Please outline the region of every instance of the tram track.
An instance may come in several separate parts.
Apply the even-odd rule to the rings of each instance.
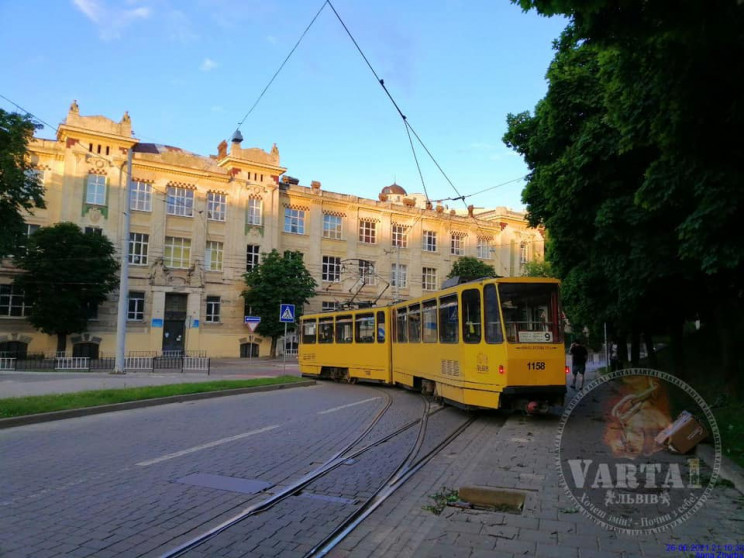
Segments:
[[[190,555],[211,555],[214,549],[201,550],[208,544],[219,545],[215,541],[227,535],[234,537],[233,531],[239,531],[243,522],[255,520],[278,506],[286,509],[287,505],[282,503],[292,496],[314,495],[312,488],[315,482],[317,492],[323,493],[323,483],[318,484],[323,477],[353,474],[341,466],[358,467],[357,472],[361,469],[366,477],[370,474],[359,461],[378,463],[372,455],[381,451],[381,447],[388,443],[403,443],[401,439],[410,437],[412,429],[418,425],[415,439],[405,444],[408,448],[402,459],[398,458],[396,465],[374,482],[375,486],[364,492],[361,502],[352,513],[346,513],[317,544],[311,541],[305,547],[315,544],[305,556],[324,555],[418,470],[470,424],[474,419],[469,419],[422,457],[416,458],[425,442],[430,417],[442,412],[443,407],[433,407],[430,400],[420,395],[423,406],[420,417],[409,421],[391,431],[375,437],[375,433],[393,405],[393,399],[387,390],[376,388],[385,397],[385,403],[362,432],[322,464],[263,501],[253,504],[227,520],[162,555],[165,558]],[[323,482],[334,485],[330,479]],[[274,513],[281,517],[281,510]],[[246,551],[246,556],[253,553]]]

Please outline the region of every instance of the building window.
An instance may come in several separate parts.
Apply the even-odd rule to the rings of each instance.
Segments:
[[[131,321],[140,321],[144,320],[145,292],[130,292],[129,293],[127,319]]]
[[[104,233],[101,227],[87,226],[85,227],[84,228],[84,233],[87,234],[94,234],[100,236]]]
[[[337,215],[324,214],[323,219],[323,237],[333,239],[342,239],[342,217]]]
[[[248,199],[246,222],[249,225],[255,225],[260,226],[262,223],[262,201],[260,198],[252,197]]]
[[[257,245],[247,245],[246,254],[246,271],[249,272],[258,267],[260,263],[260,247]]]
[[[205,321],[209,323],[216,323],[220,322],[220,309],[221,301],[219,296],[206,296],[206,316]]]
[[[529,260],[528,244],[524,242],[520,244],[520,265],[525,265]]]
[[[213,192],[208,192],[207,201],[207,215],[209,220],[222,221],[226,221],[226,198],[225,194]]]
[[[391,286],[401,288],[407,287],[407,265],[403,264],[399,264],[393,263],[392,266],[391,282]]]
[[[190,256],[191,241],[190,239],[175,237],[166,237],[164,245],[164,263],[166,267],[177,268],[189,268]]]
[[[148,255],[149,235],[144,233],[130,233],[129,246],[129,263],[133,265],[147,265],[148,261]]]
[[[437,236],[436,232],[432,231],[424,231],[423,236],[423,250],[430,252],[437,252]]]
[[[305,211],[288,208],[285,208],[284,221],[284,232],[296,234],[304,234],[305,228]]]
[[[376,222],[372,221],[361,221],[359,229],[359,241],[365,243],[372,244],[376,243]]]
[[[205,259],[205,268],[209,271],[222,271],[223,267],[223,242],[208,241],[206,246]]]
[[[341,257],[322,256],[322,280],[328,282],[339,282],[341,275]]]
[[[167,190],[166,211],[168,215],[185,216],[189,217],[193,216],[194,196],[194,190],[180,187],[168,186]]]
[[[139,211],[152,212],[152,186],[148,183],[133,180],[132,185],[130,201],[130,209]]]
[[[464,238],[461,234],[451,233],[451,254],[460,256],[464,254]]]
[[[408,229],[406,226],[393,224],[392,229],[392,246],[403,248],[406,248],[408,239],[407,234]]]
[[[376,278],[374,262],[365,260],[359,260],[359,273],[360,277],[366,285],[376,285]]]
[[[31,224],[25,223],[25,235],[22,240],[22,244],[17,247],[17,254],[13,254],[17,256],[25,255],[27,252],[27,248],[30,238],[35,232],[41,228],[40,225]]]
[[[338,303],[334,301],[322,301],[321,304],[321,311],[325,312],[338,310]]]
[[[436,290],[437,278],[437,272],[436,268],[424,267],[422,273],[422,278],[423,290]]]
[[[0,285],[0,317],[24,317],[30,314],[31,307],[25,304],[24,293],[17,287],[11,284]]]
[[[86,195],[86,204],[105,206],[106,202],[106,175],[89,174],[87,182]]]
[[[490,247],[490,243],[488,239],[478,239],[477,248],[477,257],[481,259],[490,259],[491,257]]]

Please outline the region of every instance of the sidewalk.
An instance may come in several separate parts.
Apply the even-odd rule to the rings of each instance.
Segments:
[[[77,392],[81,391],[164,385],[178,383],[187,383],[280,376],[285,374],[285,363],[281,358],[275,359],[260,358],[256,359],[212,359],[210,374],[199,372],[160,371],[150,372],[131,372],[121,375],[104,372],[66,372],[56,371],[34,372],[0,371],[0,398]],[[300,376],[296,358],[286,360],[286,375]]]
[[[499,556],[580,557],[616,558],[641,556],[668,557],[696,556],[695,552],[690,553],[691,545],[733,545],[734,553],[738,545],[744,544],[744,496],[734,488],[715,487],[705,504],[686,521],[674,529],[657,534],[632,537],[605,529],[580,513],[573,502],[560,486],[556,460],[556,436],[559,417],[548,417],[511,415],[501,427],[502,418],[491,416],[482,418],[431,462],[358,528],[349,535],[330,556],[363,556],[467,557],[471,558]],[[422,508],[434,504],[430,497],[445,488],[454,489],[474,485],[518,491],[526,495],[522,514],[473,510],[448,507],[438,516]],[[587,371],[587,383],[597,376],[595,371]],[[738,553],[729,556],[744,556],[744,547],[739,547]],[[568,398],[573,397],[576,391],[569,389]]]

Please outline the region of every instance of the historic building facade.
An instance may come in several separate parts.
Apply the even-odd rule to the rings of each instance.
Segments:
[[[55,140],[37,139],[31,144],[32,158],[46,189],[46,209],[37,209],[27,216],[29,234],[39,227],[70,220],[92,234],[104,234],[120,249],[127,246],[129,267],[127,351],[200,350],[215,358],[268,354],[269,340],[252,335],[244,323],[243,274],[260,263],[262,252],[298,250],[319,286],[306,312],[333,308],[349,302],[370,301],[383,304],[437,290],[459,256],[472,256],[494,266],[499,275],[520,275],[523,263],[543,256],[542,233],[528,227],[523,214],[502,208],[454,210],[427,202],[420,194],[409,195],[397,183],[382,189],[378,201],[326,191],[314,180],[308,188],[283,173],[278,149],[242,148],[240,133],[219,145],[217,155],[204,157],[174,147],[140,142],[134,137],[128,113],[118,123],[102,116],[81,116],[74,102]],[[53,353],[57,339],[34,330],[24,317],[27,313],[22,294],[11,285],[17,271],[11,258],[0,263],[0,351],[24,350],[30,353]],[[71,346],[93,345],[101,355],[115,353],[118,292],[113,292],[89,323],[89,331],[70,338]],[[133,151],[131,196],[127,204],[127,157]],[[130,235],[124,240],[124,211],[131,209]]]

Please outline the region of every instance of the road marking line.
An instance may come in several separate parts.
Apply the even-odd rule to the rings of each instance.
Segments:
[[[147,466],[155,464],[171,459],[220,445],[275,429],[280,427],[278,425],[273,425],[256,430],[218,440],[166,455],[150,460],[141,462],[136,464],[138,466]]]
[[[373,401],[380,399],[380,397],[376,397],[353,403],[349,404],[329,409],[324,411],[318,412],[319,416],[320,415],[331,413],[339,410],[358,405]]]

